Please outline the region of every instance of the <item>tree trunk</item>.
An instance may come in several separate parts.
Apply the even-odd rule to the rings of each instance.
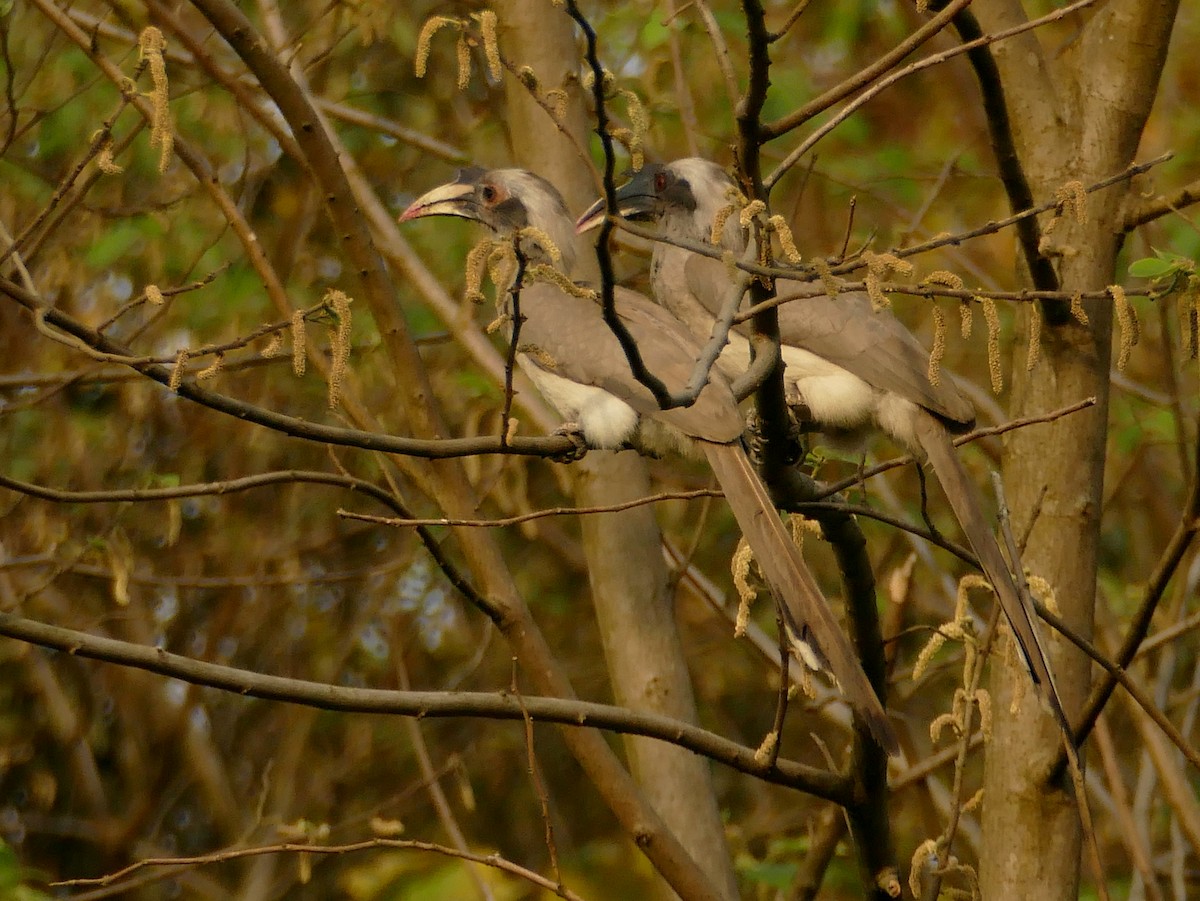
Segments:
[[[592,593],[615,700],[622,706],[664,714],[694,724],[698,719],[688,670],[676,627],[659,532],[651,506],[643,506],[616,513],[584,517],[583,542]],[[562,192],[570,210],[580,211],[594,199],[596,188],[579,150],[587,147],[588,120],[577,77],[580,56],[573,28],[567,16],[550,14],[550,5],[518,0],[506,0],[497,6],[501,50],[518,65],[532,67],[543,90],[561,88],[569,94],[564,125],[574,142],[555,129],[548,115],[511,76],[506,76],[506,113],[514,161],[546,177]],[[707,875],[718,892],[731,899],[738,893],[708,764],[691,752],[649,739],[630,737],[625,742],[634,773],[649,801]],[[644,462],[632,453],[591,452],[575,469],[575,502],[581,506],[610,505],[646,495],[651,490]],[[597,275],[590,242],[579,248],[582,274]],[[660,894],[674,897],[665,883],[660,881]]]
[[[1026,372],[1024,339],[1014,351],[1012,417],[1054,409],[1091,395],[1097,406],[1045,426],[1008,433],[1003,471],[1016,535],[1030,534],[1023,558],[1025,569],[1049,581],[1064,618],[1083,636],[1092,634],[1106,442],[1112,309],[1108,300],[1085,304],[1088,322],[1043,327],[1039,363]],[[994,46],[1021,159],[1038,201],[1054,197],[1056,189],[1074,180],[1087,184],[1124,169],[1132,160],[1155,92],[1177,4],[1176,0],[1113,0],[1094,13],[1063,54],[1051,56],[1032,32]],[[986,899],[1027,898],[1070,901],[1078,897],[1081,834],[1075,803],[1067,787],[1046,784],[1047,770],[1061,746],[1060,731],[1031,695],[1010,715],[1014,684],[1028,679],[1018,666],[994,666],[990,685],[996,717],[985,770],[981,888]],[[1063,291],[1094,291],[1114,282],[1115,259],[1122,238],[1115,227],[1128,182],[1089,196],[1083,215],[1064,214],[1044,243],[1054,259]],[[1077,713],[1089,688],[1090,666],[1085,656],[1055,639],[1050,649],[1067,715]],[[1026,18],[1017,0],[983,0],[971,6],[989,32]],[[1030,333],[1030,309],[1020,316],[1022,339]]]

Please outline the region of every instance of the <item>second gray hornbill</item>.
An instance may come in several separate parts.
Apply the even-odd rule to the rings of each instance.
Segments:
[[[625,351],[604,319],[599,299],[570,292],[554,282],[527,279],[521,284],[497,285],[497,302],[511,340],[515,302],[519,317],[517,362],[588,447],[613,449],[635,444],[646,449],[697,449],[711,466],[772,592],[781,600],[794,654],[807,666],[825,663],[860,720],[879,743],[893,752],[897,746],[894,732],[852,649],[779,517],[740,441],[744,424],[726,378],[715,372],[692,405],[662,410],[651,391],[635,378]],[[559,268],[569,274],[573,260],[574,223],[556,189],[542,178],[522,169],[461,169],[455,180],[421,195],[400,217],[401,222],[427,216],[454,216],[477,221],[503,237],[515,238],[529,267],[560,257]],[[646,368],[674,391],[686,385],[701,351],[689,332],[665,310],[637,293],[618,288],[615,302],[621,319],[635,341]]]
[[[948,377],[933,385],[929,378],[929,353],[888,310],[875,311],[867,295],[849,292],[794,300],[778,307],[785,391],[800,420],[835,440],[858,437],[869,430],[880,430],[929,461],[982,568],[993,585],[1035,686],[1041,689],[1061,725],[1066,722],[1049,662],[1035,623],[985,517],[979,492],[958,458],[951,436],[974,427],[974,407]],[[700,339],[707,339],[734,283],[727,263],[666,242],[673,239],[710,243],[717,215],[726,215],[719,246],[740,256],[750,239],[737,214],[720,213],[738,198],[733,179],[717,164],[696,157],[665,164],[647,164],[615,193],[621,217],[657,221],[664,239],[654,244],[651,275],[655,298]],[[730,333],[719,363],[731,378],[743,373],[749,362],[748,324]],[[598,226],[606,214],[603,198],[578,219],[578,232]],[[782,293],[786,282],[777,279],[776,291]]]

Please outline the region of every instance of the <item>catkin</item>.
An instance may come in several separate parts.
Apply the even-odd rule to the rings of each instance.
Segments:
[[[946,342],[945,338],[946,326],[944,313],[935,303],[932,307],[932,313],[934,324],[934,341],[929,360],[927,376],[931,385],[936,387],[940,385],[940,364],[945,352]]]
[[[1003,388],[1003,378],[1000,359],[1000,326],[997,308],[994,300],[990,298],[980,298],[988,331],[987,346],[990,377],[993,393],[999,394]]]

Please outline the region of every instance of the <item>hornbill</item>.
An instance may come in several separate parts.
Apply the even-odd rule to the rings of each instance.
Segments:
[[[517,266],[508,284],[497,285],[497,305],[511,341],[515,317],[519,325],[516,360],[549,402],[568,420],[563,429],[581,438],[587,447],[613,449],[634,445],[657,452],[665,449],[698,450],[711,466],[772,592],[780,599],[793,654],[810,669],[825,664],[869,733],[890,752],[897,749],[895,734],[852,649],[783,524],[740,441],[744,423],[726,378],[714,371],[692,405],[662,410],[651,391],[635,378],[627,356],[593,295],[580,296],[549,280],[516,280],[523,267]],[[558,256],[561,270],[570,273],[573,260],[574,223],[556,189],[544,179],[523,169],[460,169],[455,180],[421,195],[400,217],[401,222],[427,216],[455,216],[480,222],[502,237],[515,239],[527,267],[548,263]],[[688,330],[661,307],[633,291],[616,289],[617,313],[634,340],[647,370],[676,390],[687,383],[701,351]]]
[[[929,378],[929,352],[888,310],[875,311],[867,295],[851,292],[800,299],[778,306],[785,393],[799,420],[837,442],[878,428],[931,465],[999,600],[1035,686],[1041,690],[1061,726],[1067,724],[1047,656],[1034,621],[984,515],[981,498],[954,450],[951,436],[974,427],[974,407],[949,378],[932,385]],[[647,164],[615,192],[620,216],[658,222],[663,240],[654,243],[650,278],[656,299],[699,338],[707,339],[735,284],[727,263],[669,243],[673,239],[710,243],[717,215],[725,216],[719,247],[741,255],[750,240],[736,213],[725,210],[738,196],[733,180],[718,164],[691,157],[666,164]],[[749,344],[744,334],[731,330],[720,364],[731,379],[744,372],[749,363]],[[580,233],[598,225],[607,214],[602,197],[576,223]]]

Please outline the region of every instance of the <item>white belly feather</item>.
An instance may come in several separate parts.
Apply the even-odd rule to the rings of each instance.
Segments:
[[[523,354],[518,354],[518,363],[529,376],[544,398],[566,420],[578,425],[590,447],[596,448],[617,448],[633,437],[638,425],[638,413],[623,401],[601,388],[572,381],[543,369]]]

